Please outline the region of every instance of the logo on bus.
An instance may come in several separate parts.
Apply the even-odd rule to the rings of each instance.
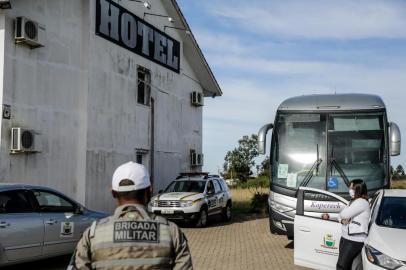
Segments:
[[[335,247],[336,242],[333,236],[334,235],[328,234],[326,234],[323,239],[323,244],[321,245],[323,248],[332,249],[337,249],[336,245]]]

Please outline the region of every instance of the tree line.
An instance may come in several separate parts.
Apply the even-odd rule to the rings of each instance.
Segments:
[[[390,166],[390,173],[393,180],[397,180],[404,179],[406,178],[405,172],[403,166],[399,164],[395,169],[393,166]]]

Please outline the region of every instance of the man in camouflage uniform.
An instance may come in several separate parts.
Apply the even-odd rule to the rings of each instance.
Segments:
[[[147,213],[146,206],[150,199],[150,184],[149,175],[144,166],[133,162],[128,162],[117,168],[112,178],[112,193],[119,206],[115,211],[114,215],[94,222],[84,233],[78,244],[68,269],[76,270],[89,269],[118,270],[127,270],[140,269],[144,270],[155,269],[193,269],[191,257],[186,237],[174,223],[168,222],[165,218]]]

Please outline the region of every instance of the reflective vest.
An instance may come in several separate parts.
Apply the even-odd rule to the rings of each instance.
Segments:
[[[174,252],[172,239],[168,222],[163,218],[158,216],[150,215],[142,207],[135,205],[127,205],[117,209],[114,216],[93,223],[90,230],[90,240],[92,264],[92,269],[141,269],[145,270],[152,269],[172,269]]]

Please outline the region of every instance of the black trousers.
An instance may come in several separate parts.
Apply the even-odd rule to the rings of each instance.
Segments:
[[[359,255],[362,250],[364,243],[362,242],[358,242],[349,240],[342,237],[341,237],[340,241],[339,250],[339,255],[336,267],[337,270],[351,270],[352,264],[355,258]]]

